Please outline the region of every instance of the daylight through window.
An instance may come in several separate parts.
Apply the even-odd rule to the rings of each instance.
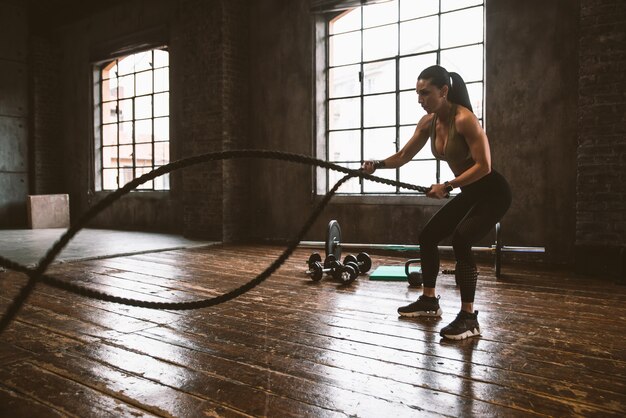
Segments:
[[[130,55],[99,65],[96,71],[96,107],[95,111],[96,129],[96,190],[115,190],[130,181],[170,162],[169,147],[169,55],[166,49],[155,49]],[[146,183],[138,188],[145,190],[169,190],[169,175],[164,175]]]
[[[363,160],[385,158],[400,149],[411,136],[419,119],[425,114],[418,101],[415,91],[416,79],[421,70],[433,64],[439,64],[451,71],[458,72],[466,82],[474,110],[482,124],[484,91],[484,2],[480,0],[395,0],[378,4],[354,8],[328,20],[326,30],[326,93],[325,106],[326,122],[323,146],[317,146],[326,153],[320,157],[349,168],[358,168]],[[454,177],[446,164],[434,159],[428,143],[408,164],[397,170],[378,170],[376,175],[413,184],[428,185]],[[354,179],[341,186],[340,192],[352,194],[383,193],[411,193],[387,185]],[[332,171],[318,170],[318,193],[324,193],[344,174]]]

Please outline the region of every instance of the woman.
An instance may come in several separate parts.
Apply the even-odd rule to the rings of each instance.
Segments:
[[[439,267],[438,242],[451,235],[456,262],[455,276],[461,295],[461,309],[455,320],[441,330],[440,335],[445,338],[458,340],[480,335],[480,330],[473,304],[478,274],[471,247],[487,234],[508,210],[511,202],[510,188],[504,177],[492,169],[489,143],[486,135],[473,112],[466,86],[461,76],[440,66],[430,66],[419,75],[416,86],[419,102],[427,113],[418,123],[413,136],[400,151],[384,160],[364,162],[362,169],[369,174],[380,168],[397,168],[407,163],[422,149],[430,137],[433,156],[447,162],[456,177],[441,184],[433,184],[426,195],[431,198],[441,199],[448,197],[453,190],[460,189],[459,193],[440,209],[429,221],[419,236],[423,281],[423,293],[417,301],[398,309],[399,315],[408,317],[431,316],[442,316],[435,288]]]

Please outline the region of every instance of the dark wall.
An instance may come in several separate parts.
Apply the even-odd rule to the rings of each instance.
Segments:
[[[580,62],[579,105],[576,194],[577,198],[576,223],[577,266],[579,270],[603,274],[620,272],[622,280],[626,280],[626,3],[619,0],[581,0],[581,16],[579,54]]]
[[[578,50],[577,39],[579,13],[577,1],[565,0],[543,2],[539,1],[491,0],[486,3],[486,128],[492,148],[494,167],[505,175],[510,181],[514,197],[513,205],[503,221],[503,240],[514,245],[544,245],[553,261],[566,261],[572,257],[575,223],[575,197],[577,118]]]
[[[28,143],[29,129],[28,68],[28,17],[26,7],[18,1],[0,1],[0,228],[17,228],[26,226],[26,201],[29,190],[29,150]]]

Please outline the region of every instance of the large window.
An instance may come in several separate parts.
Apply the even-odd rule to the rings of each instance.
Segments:
[[[130,55],[98,65],[95,70],[95,145],[96,190],[115,190],[133,179],[169,162],[169,55],[166,49],[155,49]],[[139,187],[143,190],[169,190],[169,175],[164,175]]]
[[[351,168],[358,168],[363,160],[385,158],[400,149],[412,135],[417,122],[425,114],[418,101],[415,91],[416,79],[422,69],[434,64],[440,64],[450,71],[458,72],[466,82],[474,110],[482,124],[484,89],[484,0],[394,0],[378,4],[359,7],[326,18],[323,33],[325,52],[324,78],[318,83],[318,90],[324,91],[322,119],[318,121],[318,157]],[[434,159],[428,143],[408,164],[397,170],[379,170],[375,175],[414,184],[427,185],[454,178],[446,163]],[[339,192],[350,194],[387,193],[394,194],[411,192],[378,183],[353,179],[343,185]],[[324,193],[344,174],[326,170],[317,170],[317,193]]]

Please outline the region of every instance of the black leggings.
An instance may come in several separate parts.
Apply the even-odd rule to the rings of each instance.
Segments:
[[[456,277],[461,289],[461,298],[463,302],[473,302],[475,293],[477,276],[476,265],[472,254],[471,247],[484,237],[504,215],[507,211],[511,203],[511,193],[510,188],[505,178],[497,172],[492,170],[490,174],[471,184],[461,188],[461,192],[447,203],[432,217],[424,228],[419,237],[422,270],[424,287],[434,288],[440,267],[438,247],[438,243],[452,234],[452,244],[456,260]]]

